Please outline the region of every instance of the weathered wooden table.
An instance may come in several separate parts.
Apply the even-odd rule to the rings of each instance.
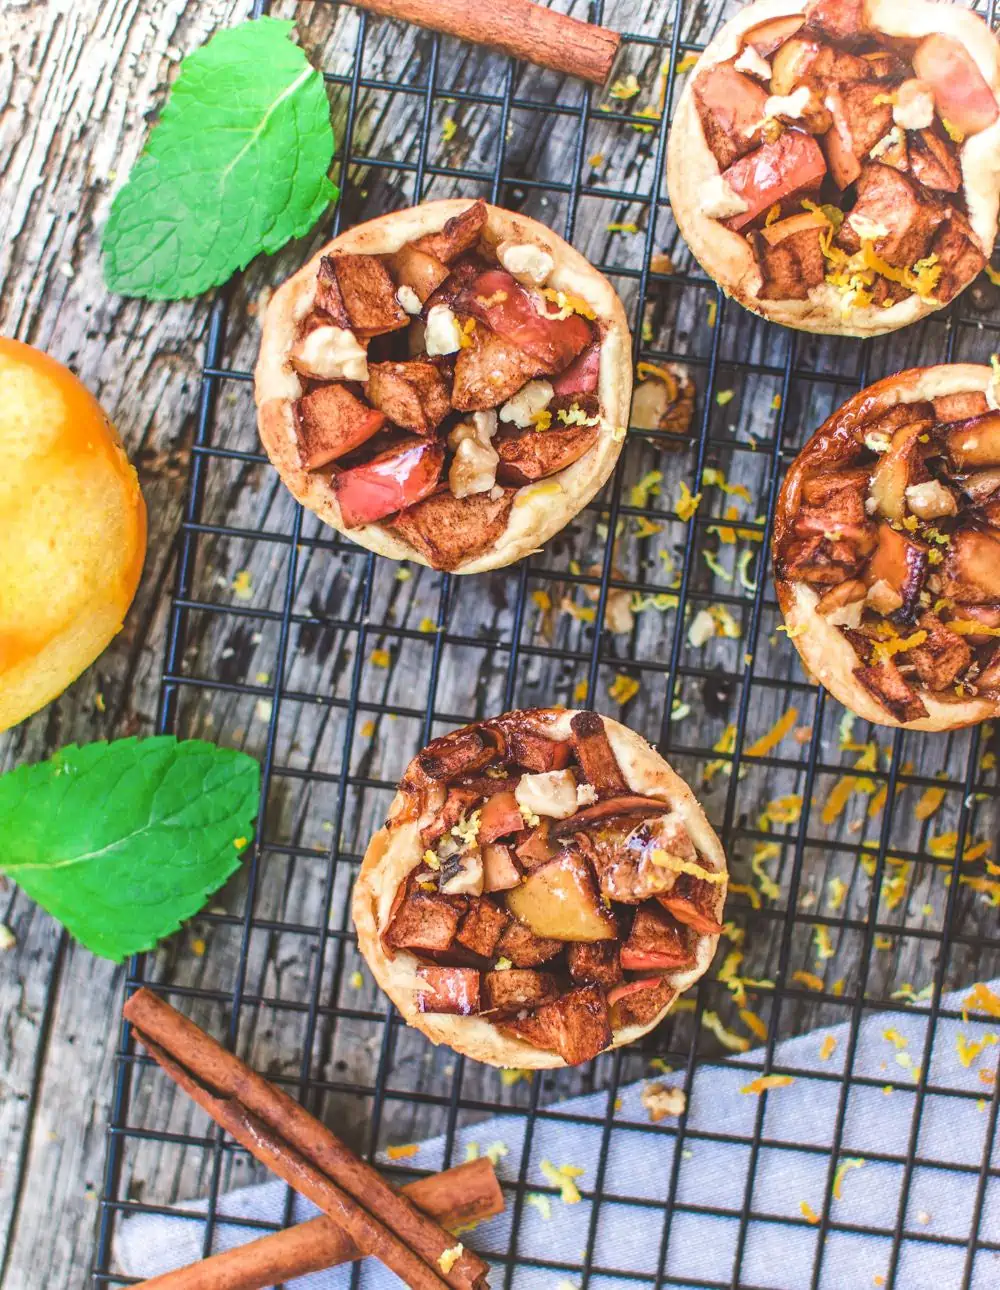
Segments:
[[[262,753],[273,722],[278,773],[271,777],[265,851],[252,895],[255,924],[245,932],[246,877],[213,902],[217,920],[198,920],[150,958],[150,976],[224,996],[239,976],[246,995],[238,1048],[265,1072],[325,1079],[320,1107],[365,1147],[370,1088],[383,1042],[382,1003],[370,982],[350,984],[358,960],[345,930],[350,864],[388,800],[388,788],[431,725],[517,704],[571,700],[581,679],[597,681],[596,707],[619,714],[607,691],[619,671],[642,682],[624,715],[696,783],[719,742],[725,763],[796,704],[798,738],[730,775],[711,770],[704,798],[725,833],[737,879],[757,883],[746,864],[756,841],[777,838],[778,902],[733,899],[733,920],[746,930],[743,973],[780,980],[754,1003],[782,1035],[843,1016],[854,990],[880,1001],[902,982],[928,983],[945,949],[940,979],[958,983],[997,969],[995,910],[962,888],[946,931],[943,867],[926,856],[927,834],[955,827],[966,786],[970,737],[880,737],[880,774],[899,776],[891,847],[905,858],[902,892],[856,864],[859,846],[879,843],[884,815],[864,795],[827,826],[813,812],[854,759],[837,745],[841,709],[819,697],[781,636],[767,579],[720,582],[701,554],[735,555],[709,529],[731,500],[712,489],[690,528],[671,513],[680,480],[695,489],[701,465],[716,464],[751,490],[746,522],[764,513],[787,456],[860,379],[950,354],[985,362],[995,342],[997,292],[983,283],[966,296],[963,322],[934,321],[866,349],[767,329],[731,306],[712,318],[715,291],[692,267],[663,202],[661,129],[652,115],[622,126],[623,104],[596,93],[581,125],[582,89],[526,68],[516,71],[519,100],[569,105],[565,115],[515,107],[501,131],[499,109],[461,102],[462,89],[503,93],[507,64],[449,41],[431,58],[427,38],[387,23],[368,25],[363,77],[435,84],[436,97],[330,84],[339,141],[350,93],[359,94],[353,169],[341,216],[348,222],[413,199],[415,167],[427,196],[490,194],[493,173],[500,197],[565,231],[590,258],[611,268],[649,357],[685,359],[700,393],[693,434],[678,446],[636,436],[625,451],[610,502],[626,531],[614,564],[627,584],[661,593],[675,584],[665,552],[690,573],[680,593],[684,627],[703,604],[727,602],[743,633],[696,650],[677,641],[678,612],[659,603],[639,614],[632,634],[595,636],[578,580],[606,558],[607,514],[596,507],[526,567],[458,584],[421,571],[400,583],[393,568],[296,521],[294,507],[268,466],[236,456],[206,464],[200,520],[215,530],[198,541],[188,596],[228,612],[189,612],[178,672],[200,682],[177,691],[177,729]],[[211,301],[147,304],[109,297],[101,282],[98,239],[114,188],[135,159],[181,55],[250,11],[243,0],[91,0],[55,5],[31,1],[0,12],[0,158],[0,327],[70,363],[112,414],[139,469],[150,515],[149,555],[140,592],[122,634],[67,695],[0,740],[0,769],[43,757],[64,743],[152,731],[156,725],[177,538],[184,508]],[[17,941],[0,959],[0,1284],[13,1290],[90,1284],[124,972],[71,945],[54,922],[9,886],[0,888],[0,917]],[[258,262],[231,293],[222,365],[238,373],[252,368],[260,297],[323,240],[320,233],[268,262]],[[206,1192],[209,1154],[151,1144],[128,1157],[123,1195],[167,1201]],[[318,66],[350,79],[359,19],[348,7],[304,3],[297,10],[302,43]],[[238,377],[217,383],[212,442],[244,453],[256,450],[250,386]],[[403,1034],[389,1057],[397,1088],[446,1090],[455,1063]],[[380,1106],[376,1146],[440,1129],[442,1108],[395,1097]],[[656,39],[671,36],[673,7],[651,0],[607,0],[608,24]],[[191,1114],[166,1085],[143,1082],[130,1123],[185,1130]],[[620,63],[644,88],[630,110],[655,109],[662,46],[630,43]],[[501,1089],[494,1072],[464,1066],[462,1100],[526,1104],[527,1088]],[[931,827],[914,820],[912,805],[940,770],[948,771],[948,794]],[[760,825],[757,813],[775,796],[807,792],[803,819]],[[653,282],[646,302],[638,276],[649,249],[670,253],[680,273]],[[681,38],[705,39],[726,4],[688,5]],[[687,1050],[699,1036],[683,1014],[644,1048]],[[554,1080],[545,1098],[613,1078],[606,1058],[589,1073]],[[318,991],[325,1003],[303,1062],[303,1014]],[[830,985],[819,997],[788,981],[795,969],[821,974]],[[735,1026],[726,988],[711,984],[706,1004]],[[227,1014],[207,1002],[184,1005],[219,1032]],[[276,638],[289,586],[295,618],[285,647]],[[614,1079],[642,1074],[644,1054],[621,1058]],[[658,534],[632,540],[640,512],[661,525]],[[831,877],[845,883],[842,905],[822,904]],[[652,245],[631,227],[649,228],[651,193],[659,222]],[[816,957],[816,925],[831,932],[831,953]],[[339,839],[333,844],[339,785],[346,785]],[[391,648],[388,670],[370,663],[374,648]],[[544,192],[583,174],[583,190]],[[424,115],[431,124],[426,154],[417,145]],[[356,666],[361,708],[347,703]],[[743,728],[735,751],[725,732],[737,720]],[[342,861],[327,887],[331,844]],[[249,600],[233,588],[246,570]],[[287,930],[320,923],[317,936]],[[225,1177],[248,1177],[241,1161]],[[579,612],[558,613],[565,596]]]

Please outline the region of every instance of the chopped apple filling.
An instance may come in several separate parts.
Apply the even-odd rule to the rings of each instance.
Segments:
[[[663,800],[632,794],[600,715],[576,713],[568,740],[549,738],[532,714],[513,713],[442,737],[423,750],[403,784],[418,793],[422,859],[399,884],[382,940],[389,956],[408,954],[417,961],[419,1011],[485,1018],[505,1033],[555,1053],[569,1063],[587,1060],[611,1043],[615,1029],[654,1021],[676,994],[673,977],[694,967],[698,937],[719,935],[719,891],[725,876],[699,851],[681,812]]]
[[[555,267],[552,254],[539,244],[506,241],[495,248],[484,235],[488,208],[478,200],[438,230],[385,255],[332,253],[319,260],[313,311],[302,320],[289,357],[304,386],[293,417],[298,466],[329,487],[346,528],[383,523],[436,568],[450,569],[489,550],[504,533],[517,490],[564,471],[592,450],[601,432],[601,402],[598,391],[603,327],[583,297],[546,287]]]
[[[830,625],[841,630],[859,658],[855,676],[897,720],[913,720],[928,715],[924,699],[1000,698],[1000,639],[991,629],[977,633],[968,614],[980,614],[986,627],[1000,623],[1000,414],[987,410],[981,393],[946,395],[932,402],[898,403],[860,417],[854,412],[833,417],[807,450],[793,509],[780,517],[775,551],[778,578],[810,585],[817,595],[816,612]]]
[[[691,88],[705,142],[720,172],[703,181],[698,197],[699,212],[748,239],[761,272],[760,300],[835,299],[843,314],[860,307],[888,308],[912,296],[943,305],[980,273],[986,258],[967,221],[962,164],[964,140],[994,124],[1000,114],[997,99],[967,47],[942,33],[907,42],[891,39],[870,25],[863,0],[810,0],[803,13],[767,20],[744,33],[735,57],[704,67]],[[801,219],[807,211],[823,211],[817,221]]]

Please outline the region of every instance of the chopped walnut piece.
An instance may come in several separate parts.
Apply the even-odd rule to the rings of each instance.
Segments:
[[[658,1083],[648,1083],[642,1089],[641,1100],[649,1115],[651,1122],[657,1123],[668,1116],[677,1117],[684,1113],[686,1105],[686,1097],[683,1090]]]

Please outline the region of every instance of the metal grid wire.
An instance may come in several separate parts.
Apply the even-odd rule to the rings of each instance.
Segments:
[[[370,1156],[393,1140],[443,1133],[448,1164],[458,1128],[505,1108],[529,1116],[519,1178],[507,1190],[516,1235],[499,1262],[512,1285],[533,1131],[570,1092],[605,1090],[602,1141],[612,1132],[618,1088],[660,1057],[683,1071],[689,1095],[701,1063],[721,1051],[702,1022],[713,1011],[738,1030],[730,992],[711,969],[692,1002],[636,1047],[603,1056],[590,1067],[503,1086],[493,1071],[431,1049],[362,977],[347,909],[352,877],[404,764],[426,740],[457,724],[515,706],[589,700],[647,735],[699,792],[725,843],[737,888],[726,914],[741,932],[745,974],[766,981],[749,995],[767,1029],[763,1062],[731,1059],[753,1073],[797,1073],[774,1060],[777,1041],[821,1024],[849,1023],[846,1050],[820,1079],[840,1087],[833,1150],[795,1146],[768,1135],[764,1094],[748,1138],[691,1130],[685,1114],[656,1128],[674,1140],[655,1285],[752,1286],[742,1266],[750,1221],[773,1219],[755,1205],[754,1184],[761,1151],[812,1150],[828,1156],[831,1183],[845,1142],[848,1093],[867,1084],[907,1090],[914,1102],[906,1151],[876,1157],[899,1168],[898,1218],[888,1229],[838,1221],[827,1199],[820,1214],[811,1285],[832,1285],[823,1240],[831,1232],[884,1237],[886,1285],[893,1285],[904,1240],[958,1247],[966,1286],[977,1250],[1000,1251],[978,1235],[1000,1103],[997,1083],[979,1093],[936,1088],[929,1072],[943,990],[995,974],[1000,958],[996,911],[963,877],[962,848],[934,845],[942,833],[988,837],[996,828],[988,729],[932,737],[844,726],[844,711],[806,677],[784,635],[767,573],[772,504],[784,470],[813,428],[855,388],[903,366],[954,359],[984,362],[996,347],[998,293],[984,282],[966,292],[948,312],[892,338],[864,343],[803,336],[766,325],[727,302],[687,254],[671,218],[663,181],[668,119],[685,54],[699,50],[736,5],[610,1],[581,16],[627,27],[616,76],[635,71],[645,97],[617,100],[556,76],[331,4],[313,7],[306,46],[326,48],[343,195],[332,228],[431,196],[476,195],[538,216],[583,250],[617,285],[632,319],[636,361],[683,363],[698,389],[689,434],[631,432],[607,490],[545,551],[501,573],[467,580],[389,564],[323,528],[284,494],[256,444],[250,388],[258,295],[306,258],[301,246],[252,271],[213,302],[169,625],[158,729],[241,744],[261,757],[264,790],[256,840],[244,872],[174,946],[131,962],[128,987],[148,982],[333,1124]],[[128,1285],[111,1259],[115,1225],[137,1211],[184,1214],[183,1198],[208,1194],[203,1249],[211,1250],[219,1195],[255,1176],[246,1155],[162,1084],[124,1029],[118,1062],[95,1284]],[[870,1078],[854,1071],[861,1022],[874,1011],[907,1009],[905,982],[931,988],[926,1044],[912,1068]],[[693,1206],[682,1201],[683,1147],[705,1136],[746,1147],[750,1169],[739,1206]],[[926,1100],[939,1095],[987,1101],[984,1156],[976,1168],[927,1158],[919,1149]],[[708,1214],[738,1226],[731,1278],[700,1282],[672,1274],[667,1253],[676,1214]],[[914,1172],[927,1166],[965,1174],[975,1191],[974,1222],[967,1240],[912,1229],[909,1200]],[[612,1200],[601,1164],[593,1181],[587,1248],[576,1265],[530,1261],[583,1287],[605,1276],[623,1284],[648,1278],[594,1261],[600,1206]],[[752,504],[711,486],[687,523],[672,510],[682,481],[696,494],[707,466],[747,488]],[[739,630],[695,648],[686,636],[694,614],[710,606],[726,610]],[[827,817],[828,796],[873,738],[879,759],[856,780],[847,810]],[[597,630],[624,592],[646,604],[627,633]],[[760,755],[752,746],[794,705],[795,733]],[[787,795],[801,798],[801,814],[786,824],[761,810]],[[760,843],[771,844],[770,891],[748,863]],[[640,685],[623,707],[608,692],[619,675]],[[934,816],[918,819],[928,789],[943,791]]]

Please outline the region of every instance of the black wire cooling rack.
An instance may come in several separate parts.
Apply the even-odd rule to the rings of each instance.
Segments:
[[[987,1050],[978,1088],[939,1088],[932,1059],[946,990],[999,974],[998,887],[983,859],[997,824],[990,729],[924,737],[854,724],[804,673],[780,625],[766,559],[772,504],[784,469],[814,427],[857,387],[901,367],[952,359],[985,362],[997,347],[999,289],[985,276],[943,313],[892,338],[863,343],[804,336],[764,324],[726,301],[686,252],[672,219],[663,182],[668,119],[691,56],[739,5],[612,0],[578,13],[625,32],[612,90],[604,92],[339,5],[299,6],[300,38],[330,84],[343,194],[332,229],[430,196],[475,195],[535,215],[567,237],[613,280],[630,312],[637,362],[682,365],[697,393],[686,433],[631,431],[605,493],[543,551],[509,570],[467,580],[382,561],[323,527],[292,503],[258,448],[251,399],[257,315],[265,296],[332,231],[253,268],[213,302],[168,629],[159,729],[245,747],[262,760],[264,794],[256,841],[243,873],[174,944],[130,964],[129,988],[148,982],[373,1156],[389,1145],[444,1134],[444,1163],[454,1163],[459,1130],[500,1110],[527,1117],[524,1153],[506,1186],[515,1235],[495,1255],[495,1283],[509,1289],[526,1264],[542,1284],[746,1287],[765,1283],[744,1265],[750,1224],[763,1220],[814,1233],[809,1285],[853,1288],[829,1253],[832,1236],[878,1238],[880,1285],[913,1286],[898,1270],[910,1243],[947,1259],[938,1286],[970,1285],[976,1257],[1000,1252],[979,1221],[1000,1172],[992,1155],[1000,1101]],[[734,884],[717,961],[687,1005],[638,1046],[603,1056],[586,1069],[512,1081],[431,1046],[400,1023],[358,959],[348,912],[350,882],[405,763],[432,735],[487,713],[548,702],[596,706],[648,736],[698,791],[727,846]],[[739,1070],[796,1074],[776,1046],[786,1037],[841,1022],[847,1038],[827,1070],[809,1073],[837,1091],[832,1141],[818,1147],[831,1185],[851,1143],[848,1096],[871,1086],[908,1096],[911,1114],[903,1148],[878,1159],[894,1168],[895,1222],[843,1221],[829,1195],[812,1216],[771,1215],[754,1194],[763,1158],[810,1149],[774,1136],[761,1095],[747,1133],[706,1132],[684,1114],[655,1126],[674,1147],[659,1201],[654,1274],[621,1268],[596,1245],[603,1206],[631,1203],[600,1164],[580,1185],[589,1206],[585,1245],[570,1262],[526,1257],[516,1241],[528,1189],[530,1144],[571,1093],[603,1093],[605,1112],[578,1118],[609,1140],[622,1086],[671,1064],[690,1097],[700,1071],[725,1051]],[[95,1285],[128,1285],[112,1255],[116,1228],[133,1213],[192,1215],[191,1199],[208,1196],[202,1249],[212,1250],[221,1194],[257,1177],[251,1161],[169,1088],[124,1029],[117,1068]],[[859,1034],[874,1012],[903,1013],[917,1005],[930,1017],[922,1050],[873,1074],[856,1068]],[[687,1199],[684,1160],[706,1139],[743,1147],[749,1170],[737,1204]],[[734,1250],[730,1274],[702,1280],[672,1271],[671,1240],[691,1215],[721,1221]],[[927,1148],[922,1131],[929,1103],[976,1107],[986,1123],[981,1159],[960,1164]],[[913,1180],[928,1169],[971,1196],[968,1232],[939,1232],[913,1215]],[[686,520],[675,509],[685,487],[702,501]]]

